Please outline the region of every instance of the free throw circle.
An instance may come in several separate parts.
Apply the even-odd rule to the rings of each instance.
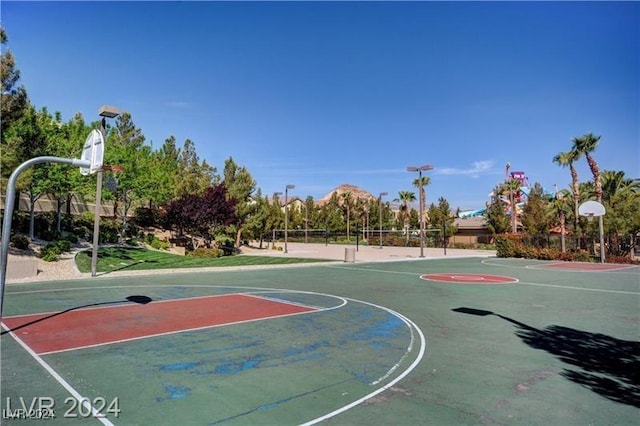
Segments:
[[[496,275],[462,273],[436,273],[434,274],[424,274],[420,276],[421,279],[429,281],[443,282],[461,284],[502,284],[515,283],[519,279],[511,277]]]

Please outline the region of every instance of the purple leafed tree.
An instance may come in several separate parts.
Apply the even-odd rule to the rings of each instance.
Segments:
[[[166,214],[164,222],[164,228],[175,230],[181,235],[189,233],[194,241],[194,247],[198,247],[194,238],[203,238],[207,246],[211,245],[216,233],[223,227],[233,223],[236,219],[236,207],[234,199],[227,199],[225,186],[220,184],[208,188],[201,196],[191,195],[186,195],[169,203],[166,207]]]

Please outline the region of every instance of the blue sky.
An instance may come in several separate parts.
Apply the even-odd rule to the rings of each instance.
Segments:
[[[229,155],[250,170],[264,194],[283,190],[286,184],[296,184],[293,195],[318,198],[342,183],[355,184],[372,193],[387,192],[392,200],[399,191],[410,190],[417,173],[408,173],[405,167],[433,163],[427,195],[429,203],[444,195],[453,208],[482,209],[490,191],[503,177],[506,162],[549,189],[569,186],[570,174],[552,163],[553,156],[570,148],[572,137],[592,132],[603,137],[594,155],[602,169],[624,170],[628,177],[640,177],[640,29],[640,2],[515,3],[491,2],[2,2],[1,18],[32,104],[62,113],[65,120],[80,112],[92,122],[103,103],[128,111],[155,149],[171,134],[181,143],[187,138],[194,141],[200,157],[221,170]],[[577,166],[581,181],[592,177],[584,160]]]

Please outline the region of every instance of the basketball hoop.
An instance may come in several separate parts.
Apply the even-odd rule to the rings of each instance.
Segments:
[[[578,212],[580,216],[584,216],[590,221],[595,217],[605,216],[605,210],[604,206],[600,203],[596,201],[586,201],[579,206]]]
[[[578,212],[580,216],[588,217],[586,218],[590,223],[594,217],[598,217],[599,221],[600,253],[600,262],[603,263],[605,262],[605,246],[604,242],[603,221],[603,217],[606,211],[604,206],[600,203],[596,201],[586,201],[579,206]]]

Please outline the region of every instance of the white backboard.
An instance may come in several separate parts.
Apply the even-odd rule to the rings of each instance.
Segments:
[[[594,217],[605,216],[605,207],[600,203],[596,201],[586,201],[579,206],[578,212],[580,216]]]
[[[104,150],[104,139],[100,131],[93,129],[85,141],[81,158],[81,160],[90,161],[90,167],[88,168],[81,167],[80,170],[81,174],[86,175],[97,172],[103,166]]]

